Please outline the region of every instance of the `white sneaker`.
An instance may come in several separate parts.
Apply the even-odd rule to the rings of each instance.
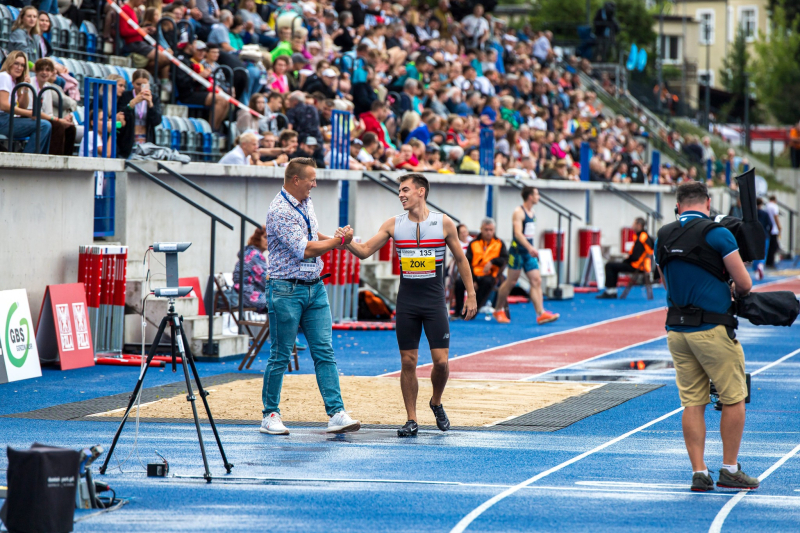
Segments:
[[[264,417],[259,431],[262,433],[276,435],[289,435],[289,430],[284,425],[279,414],[274,411],[267,416]]]
[[[353,419],[344,411],[340,411],[330,418],[326,432],[331,433],[339,433],[354,432],[359,430],[361,426],[359,421]]]

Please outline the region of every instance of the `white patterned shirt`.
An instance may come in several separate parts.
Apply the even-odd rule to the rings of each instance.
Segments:
[[[323,260],[318,257],[310,261],[314,266],[308,271],[300,270],[309,238],[309,224],[310,226],[310,241],[318,241],[318,224],[311,199],[299,201],[284,189],[283,187],[271,203],[267,215],[266,222],[269,256],[269,269],[270,279],[292,279],[311,280],[319,277],[323,267]]]

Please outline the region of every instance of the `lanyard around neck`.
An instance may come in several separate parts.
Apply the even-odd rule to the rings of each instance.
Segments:
[[[312,240],[312,236],[310,220],[308,216],[300,210],[298,206],[294,205],[289,199],[285,192],[281,190],[281,194],[284,198],[301,216],[307,225],[308,233],[308,240]]]

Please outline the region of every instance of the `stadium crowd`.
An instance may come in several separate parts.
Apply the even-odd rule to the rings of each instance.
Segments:
[[[261,119],[215,95],[194,77],[176,68],[176,86],[172,88],[169,59],[146,42],[143,36],[106,6],[106,24],[118,24],[122,46],[118,53],[130,56],[137,70],[130,84],[120,76],[109,76],[119,83],[116,119],[108,112],[109,127],[120,127],[119,157],[129,157],[134,143],[153,142],[166,99],[174,91],[178,103],[209,108],[213,130],[222,133],[234,132],[235,144],[221,162],[234,164],[283,165],[292,157],[312,156],[320,167],[330,166],[333,110],[351,112],[349,168],[472,174],[480,173],[480,130],[490,130],[494,143],[492,174],[545,179],[580,180],[580,148],[587,141],[592,151],[588,172],[592,181],[643,183],[650,173],[647,136],[634,121],[605,112],[596,94],[580,84],[579,70],[591,75],[592,64],[553,48],[551,33],[512,28],[491,15],[494,0],[439,0],[434,7],[422,2],[366,0],[306,1],[274,4],[244,0],[229,2],[214,0],[127,0],[121,10],[201,78],[211,79],[214,71],[220,87],[265,117]],[[54,1],[40,10],[23,6],[12,28],[6,52],[19,51],[28,62],[18,74],[9,54],[0,71],[0,133],[8,133],[9,94],[15,83],[37,80],[60,91],[65,96],[65,114],[54,117],[52,104],[43,111],[39,148],[28,142],[25,151],[56,154],[71,154],[73,139],[81,140],[83,127],[73,124],[70,114],[81,98],[75,79],[61,62],[52,60],[51,32]],[[669,184],[696,178],[706,159],[714,160],[714,180],[719,180],[727,158],[739,166],[747,163],[733,153],[715,155],[708,141],[670,131],[663,138],[697,166],[662,165],[658,181]],[[22,108],[14,127],[25,138],[35,132],[32,98],[19,99]]]

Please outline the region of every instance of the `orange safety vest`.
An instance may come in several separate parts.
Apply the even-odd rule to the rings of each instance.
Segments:
[[[502,241],[494,237],[488,245],[481,238],[477,238],[470,243],[470,247],[472,252],[472,265],[473,273],[477,276],[484,276],[483,271],[486,264],[499,257],[503,246]],[[500,270],[496,265],[492,265],[490,275],[496,278]]]
[[[653,248],[648,243],[649,236],[645,231],[641,231],[638,236],[637,239],[642,245],[644,249],[643,253],[639,257],[639,258],[631,262],[632,267],[640,271],[650,273],[652,268],[651,257],[654,252]]]

